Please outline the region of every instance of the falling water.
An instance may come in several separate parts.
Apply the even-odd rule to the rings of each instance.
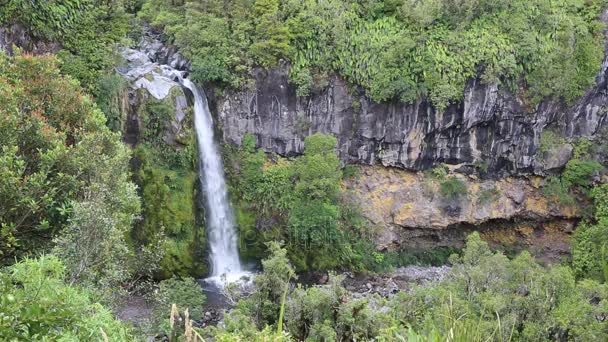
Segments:
[[[182,79],[183,85],[191,90],[194,96],[194,107],[195,127],[197,135],[199,151],[200,169],[199,174],[206,200],[207,228],[209,241],[212,270],[210,279],[218,282],[224,275],[227,281],[235,281],[245,274],[240,263],[237,246],[237,235],[234,223],[233,213],[228,200],[222,162],[213,138],[213,124],[205,93],[188,79]]]

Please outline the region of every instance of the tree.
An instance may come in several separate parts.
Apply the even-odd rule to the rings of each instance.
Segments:
[[[138,217],[140,208],[134,184],[130,182],[129,164],[130,152],[121,141],[119,134],[111,132],[105,125],[105,118],[89,97],[83,94],[75,81],[69,77],[59,75],[56,58],[48,56],[34,57],[26,55],[11,57],[0,55],[0,97],[3,104],[0,109],[0,174],[3,180],[0,186],[0,225],[1,229],[0,242],[2,257],[7,258],[39,253],[57,243],[56,253],[62,258],[71,282],[98,286],[111,293],[131,273],[128,264],[132,252],[125,241],[133,221]]]
[[[594,200],[594,205],[595,213],[592,222],[587,222],[580,224],[575,232],[572,245],[572,265],[578,277],[586,277],[604,282],[608,281],[608,184],[603,184],[591,190],[591,195]]]
[[[249,49],[252,56],[260,65],[268,67],[276,64],[279,58],[289,56],[290,48],[289,42],[290,36],[288,28],[284,23],[279,16],[279,0],[256,0],[254,5],[255,21],[255,39]]]
[[[93,340],[128,341],[134,338],[128,328],[119,321],[114,318],[112,312],[92,300],[89,292],[78,287],[64,284],[65,268],[57,257],[51,256],[44,256],[37,259],[26,259],[10,267],[0,270],[0,335],[0,339],[9,341],[18,340],[55,340],[74,341]]]

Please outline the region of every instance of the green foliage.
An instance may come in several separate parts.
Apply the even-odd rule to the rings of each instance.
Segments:
[[[107,120],[106,124],[113,132],[123,132],[125,118],[126,112],[125,108],[126,104],[123,102],[125,99],[127,87],[127,83],[123,77],[117,74],[111,74],[103,77],[99,82],[99,86],[96,101],[102,111],[105,115]]]
[[[498,200],[500,197],[500,192],[494,185],[493,187],[481,190],[478,196],[477,200],[478,204],[485,204]]]
[[[64,0],[42,1],[9,0],[8,6],[0,8],[0,23],[23,23],[28,31],[37,39],[57,42],[62,48],[58,55],[62,62],[61,71],[79,80],[84,88],[96,95],[98,91],[103,91],[99,86],[99,82],[113,73],[112,67],[116,64],[115,44],[125,36],[128,31],[128,17],[124,11],[123,2],[119,0],[102,1],[98,0]]]
[[[593,199],[595,212],[592,222],[586,222],[578,226],[575,232],[572,245],[572,265],[575,272],[578,277],[586,277],[600,281],[607,282],[605,268],[608,263],[608,255],[606,251],[608,244],[608,184],[603,184],[590,191]]]
[[[335,151],[337,140],[334,136],[317,133],[316,134],[306,137],[304,155],[296,161],[294,169],[294,176],[297,180],[294,188],[296,197],[303,201],[314,200],[329,202],[335,200],[338,193],[341,176],[339,168],[340,163]]]
[[[137,245],[156,245],[160,243],[163,255],[157,277],[166,278],[172,275],[187,276],[199,276],[205,273],[206,267],[204,256],[206,241],[205,231],[196,218],[197,206],[196,196],[198,176],[196,169],[196,142],[191,128],[181,133],[178,143],[169,145],[163,139],[169,129],[173,114],[172,100],[180,94],[174,90],[169,98],[163,101],[150,100],[143,105],[139,114],[142,122],[141,140],[134,152],[138,167],[135,171],[135,178],[141,189],[143,219],[134,228],[131,235]],[[191,127],[191,116],[187,116],[183,127]]]
[[[194,74],[199,81],[214,81],[226,85],[242,85],[248,71],[255,65],[273,67],[281,58],[290,60],[290,77],[300,95],[309,95],[318,76],[336,72],[352,84],[363,86],[370,97],[377,101],[398,100],[411,102],[422,96],[427,96],[440,111],[462,98],[467,80],[479,76],[482,82],[504,84],[512,88],[521,84],[524,97],[534,103],[546,97],[558,97],[571,102],[593,83],[603,56],[602,25],[598,18],[605,1],[560,0],[557,4],[547,0],[515,0],[494,5],[484,1],[393,0],[387,1],[307,0],[303,1],[267,0],[223,2],[219,0],[187,1],[170,4],[159,0],[148,0],[143,8],[140,16],[160,28],[182,48],[194,62]]]
[[[77,18],[85,10],[87,2],[79,0],[59,0],[51,1],[33,2],[22,0],[9,0],[0,10],[0,23],[4,24],[11,19],[26,24],[35,35],[41,37],[51,37],[66,33],[74,24]]]
[[[104,340],[117,341],[126,341],[134,339],[128,328],[114,318],[112,312],[92,300],[90,293],[83,289],[66,284],[63,280],[66,270],[57,257],[49,256],[44,256],[37,259],[26,259],[12,266],[0,271],[0,339],[7,341],[19,341],[58,340],[65,341]]]
[[[489,168],[487,161],[483,160],[476,160],[473,164],[474,167],[481,173],[487,173],[488,171],[488,166]]]
[[[453,258],[454,266],[447,281],[434,288],[415,292],[411,295],[400,294],[394,303],[397,317],[410,321],[415,330],[421,331],[430,326],[435,327],[441,336],[454,328],[454,321],[445,317],[462,317],[460,328],[462,329],[471,324],[465,331],[469,331],[479,337],[469,340],[478,340],[492,336],[492,340],[536,340],[551,339],[552,334],[563,334],[569,338],[594,340],[605,338],[606,331],[604,326],[594,318],[594,312],[602,307],[595,307],[587,301],[587,295],[580,285],[575,282],[572,272],[567,268],[558,266],[551,269],[543,269],[526,251],[511,261],[501,254],[490,251],[487,244],[480,239],[478,234],[474,233],[467,240],[467,245],[462,256]],[[602,288],[597,284],[593,284],[594,289]]]
[[[343,169],[342,170],[342,177],[345,179],[353,178],[357,178],[360,174],[360,170],[356,165],[352,165],[348,164],[350,165],[345,165]]]
[[[566,165],[561,177],[563,182],[568,185],[573,186],[577,186],[583,188],[588,188],[590,185],[590,177],[604,168],[598,161],[589,160],[571,159]]]
[[[278,242],[270,242],[267,244],[269,256],[262,261],[263,272],[254,278],[255,289],[252,295],[239,301],[235,310],[226,315],[226,331],[233,333],[238,333],[252,336],[256,326],[263,327],[269,324],[273,324],[279,317],[281,309],[285,288],[289,286],[289,281],[295,277],[295,272],[287,257],[287,252]]]
[[[374,248],[366,234],[365,222],[354,203],[349,203],[347,195],[341,192],[340,185],[343,175],[336,152],[336,138],[321,133],[306,137],[304,155],[291,161],[280,159],[268,163],[263,152],[255,149],[255,138],[250,135],[244,135],[241,149],[225,153],[232,195],[237,209],[237,218],[241,239],[240,250],[244,255],[262,257],[265,253],[264,243],[268,241],[285,241],[290,258],[298,270],[321,269],[332,269],[340,267],[348,267],[359,270],[367,270],[380,266],[374,260],[373,254]]]
[[[568,161],[560,176],[553,176],[548,178],[546,184],[543,189],[545,196],[562,205],[573,205],[576,200],[576,193],[582,193],[582,195],[587,195],[591,184],[591,178],[605,168],[598,161],[594,160],[599,149],[594,147],[592,143],[587,139],[581,137],[573,146],[573,154],[572,159]],[[538,152],[541,156],[567,143],[563,137],[551,130],[544,130],[541,136]]]
[[[543,194],[548,198],[555,202],[566,206],[575,204],[576,200],[575,196],[571,193],[569,185],[560,178],[561,177],[554,176],[547,178],[546,183],[543,188]]]
[[[39,252],[49,247],[51,240],[62,231],[66,234],[57,240],[59,251],[73,280],[101,284],[103,278],[113,283],[110,279],[122,279],[129,274],[123,261],[129,252],[122,239],[139,212],[139,205],[134,186],[129,181],[128,165],[129,153],[118,135],[109,131],[102,114],[71,78],[59,76],[56,59],[49,57],[18,56],[10,58],[0,54],[0,103],[0,146],[0,170],[2,181],[0,196],[4,209],[0,211],[0,250],[4,258]],[[105,259],[108,255],[116,255],[117,265]]]
[[[442,195],[446,198],[452,200],[456,199],[463,195],[467,195],[467,190],[466,186],[464,182],[458,178],[451,176],[446,179],[440,183],[440,191]]]
[[[254,33],[253,42],[249,48],[250,54],[257,63],[263,66],[275,66],[279,58],[289,54],[289,40],[290,36],[288,28],[280,19],[279,14],[279,0],[255,0],[253,7],[254,13],[254,19],[253,23],[255,27]]]
[[[453,266],[443,281],[409,289],[386,299],[370,295],[360,299],[350,293],[341,285],[343,278],[330,274],[328,284],[305,287],[295,286],[288,292],[284,315],[286,332],[296,340],[316,341],[371,340],[388,341],[408,339],[415,341],[526,341],[553,340],[557,336],[566,340],[582,340],[586,341],[605,340],[608,336],[608,324],[600,318],[608,307],[608,288],[592,280],[576,281],[571,270],[563,266],[543,268],[525,251],[511,260],[500,253],[491,251],[487,243],[482,240],[477,232],[468,237],[462,256],[454,255],[450,258]],[[260,334],[258,329],[265,326],[267,331],[274,320],[255,321],[261,316],[261,307],[253,304],[260,288],[258,283],[252,297],[241,300],[233,311],[227,314],[225,328],[214,328],[213,336],[239,336],[246,340],[252,340]],[[286,276],[272,279],[265,277],[264,288],[275,288],[275,297],[267,302],[275,304],[263,317],[276,317],[280,315],[279,294],[285,283]],[[279,264],[284,266],[288,262],[283,259]]]
[[[568,160],[568,162],[561,175],[561,176],[548,177],[546,185],[542,188],[545,196],[562,205],[574,205],[576,198],[573,191],[577,191],[587,194],[591,184],[591,177],[600,171],[604,169],[603,165],[594,160],[575,159]]]
[[[441,165],[434,167],[430,172],[430,176],[437,180],[442,181],[448,176],[448,170],[446,166],[447,165],[442,164]]]
[[[206,299],[201,286],[194,278],[170,278],[159,283],[158,288],[153,294],[153,301],[155,308],[155,317],[166,317],[166,313],[171,311],[171,307],[174,303],[180,310],[184,310],[188,309],[190,318],[194,320],[200,320],[203,316],[203,305]]]
[[[573,158],[576,159],[590,159],[591,155],[590,155],[593,149],[594,143],[590,140],[586,138],[580,138],[573,147]]]
[[[538,153],[542,154],[546,153],[567,143],[567,141],[558,133],[552,130],[545,130],[541,133],[540,140],[538,149]]]

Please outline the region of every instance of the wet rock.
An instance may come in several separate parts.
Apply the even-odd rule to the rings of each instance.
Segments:
[[[514,202],[514,204],[520,205],[524,202],[526,195],[525,189],[521,187],[511,187],[505,191],[505,196],[506,196]]]
[[[130,84],[129,95],[129,106],[126,120],[125,141],[133,145],[139,140],[138,133],[141,129],[139,114],[140,108],[151,99],[165,101],[174,108],[174,117],[167,125],[162,137],[163,141],[170,145],[177,145],[187,143],[187,135],[188,129],[184,128],[185,121],[188,105],[187,97],[184,89],[178,79],[183,76],[183,72],[150,59],[153,57],[159,59],[158,54],[152,51],[156,49],[164,49],[162,44],[157,37],[145,36],[138,48],[123,48],[122,54],[126,61],[125,65],[121,66],[118,70]]]
[[[573,148],[572,144],[564,144],[552,148],[548,151],[542,154],[542,159],[538,162],[541,164],[536,166],[539,168],[545,170],[554,171],[558,170],[564,166],[572,156]]]
[[[56,42],[46,41],[39,39],[34,39],[26,28],[22,25],[18,23],[5,26],[0,26],[0,50],[7,52],[7,54],[12,55],[13,51],[13,46],[16,46],[20,48],[25,52],[37,55],[48,53],[54,53],[60,50],[61,46]]]
[[[435,267],[431,266],[409,266],[400,268],[385,274],[379,274],[368,276],[360,275],[353,278],[346,277],[343,284],[350,293],[353,298],[373,298],[373,295],[379,295],[382,297],[390,297],[402,291],[409,291],[414,285],[426,285],[443,280],[450,271],[450,266]]]
[[[468,165],[463,165],[459,167],[454,171],[465,175],[472,175],[476,173],[477,171],[475,167]]]

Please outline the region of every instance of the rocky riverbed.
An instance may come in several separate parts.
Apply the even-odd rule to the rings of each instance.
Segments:
[[[379,274],[356,274],[349,272],[341,273],[344,277],[343,286],[351,293],[352,297],[356,299],[374,295],[379,295],[384,298],[388,298],[402,291],[408,292],[415,286],[424,286],[443,280],[452,268],[448,266],[412,266],[398,268],[390,272]],[[142,327],[150,321],[153,313],[151,305],[141,296],[134,296],[127,299],[118,310],[118,317],[122,320],[130,322],[136,326]],[[225,311],[231,308],[230,303],[223,298],[221,292],[212,292],[206,291],[207,300],[204,306],[203,318],[194,324],[199,327],[213,326],[221,323]],[[325,273],[317,273],[313,275],[302,276],[309,286],[325,285],[330,277]]]
[[[354,298],[360,298],[370,295],[377,294],[383,297],[389,297],[399,292],[411,290],[414,286],[421,285],[426,285],[443,280],[450,270],[450,266],[441,266],[437,267],[429,266],[409,266],[398,268],[391,272],[383,274],[365,275],[355,275],[351,273],[345,273],[346,277],[343,284],[348,291],[351,292]]]

